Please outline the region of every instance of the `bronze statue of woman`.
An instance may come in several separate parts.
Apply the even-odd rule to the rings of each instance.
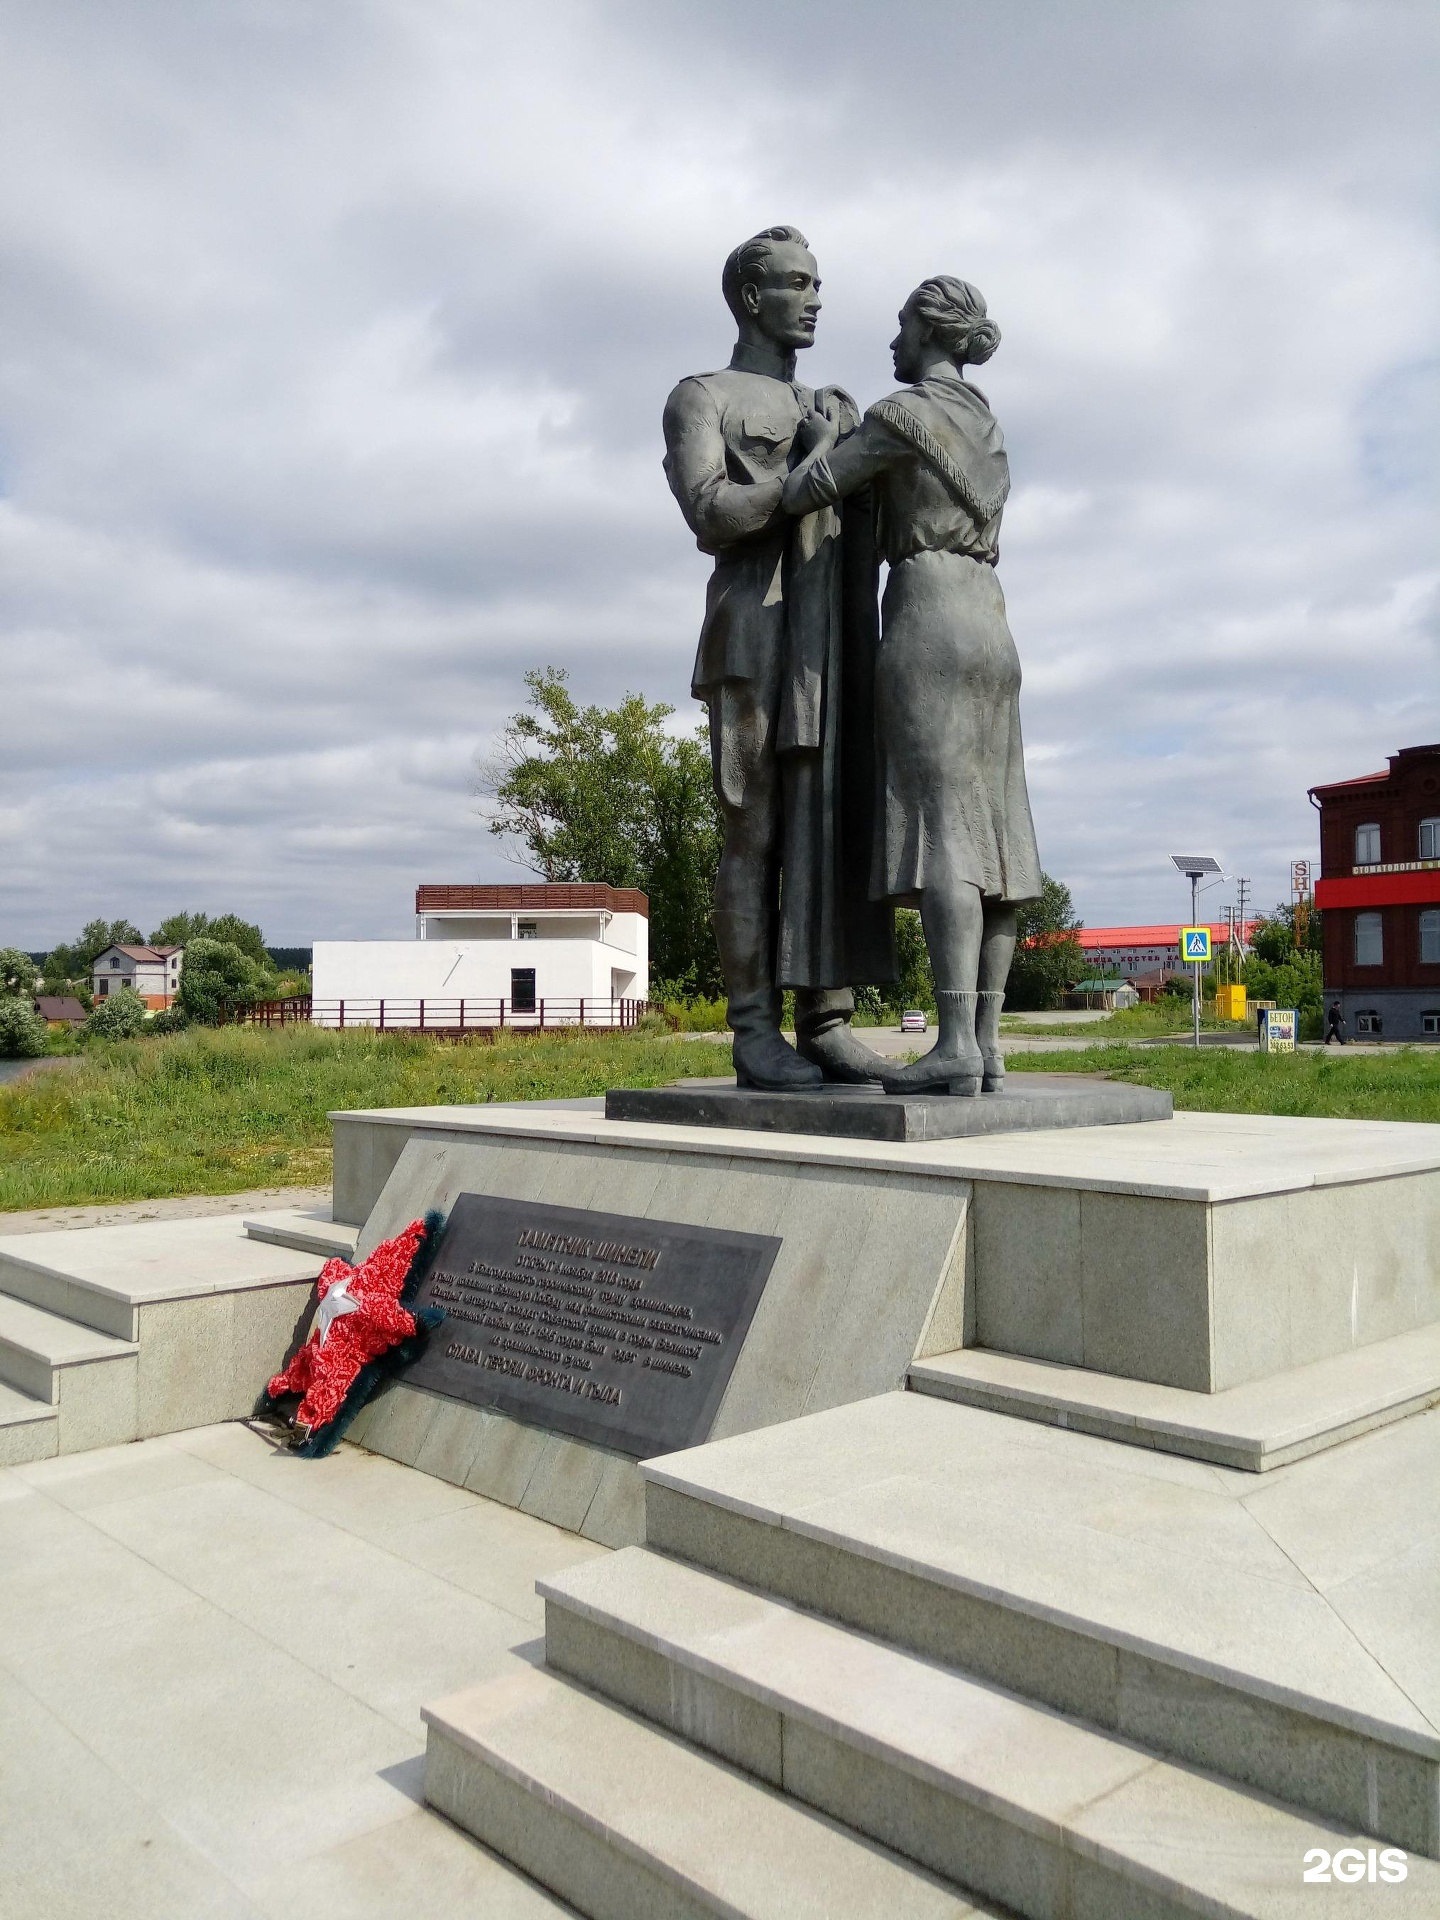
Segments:
[[[785,480],[785,510],[801,515],[873,485],[879,557],[889,563],[874,691],[879,788],[869,894],[874,900],[919,907],[937,993],[939,1033],[931,1053],[883,1077],[888,1091],[994,1092],[1004,1083],[998,1021],[1016,939],[1016,906],[1040,895],[1041,874],[1026,786],[1018,705],[1021,671],[995,569],[1000,521],[1010,482],[1003,438],[984,396],[963,378],[963,366],[988,360],[1001,338],[977,289],[955,277],[927,279],[905,302],[892,349],[896,377],[908,385],[869,409],[857,430],[841,441],[838,409],[810,413],[798,436],[809,452]]]

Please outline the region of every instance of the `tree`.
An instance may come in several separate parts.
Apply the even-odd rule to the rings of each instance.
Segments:
[[[1075,915],[1069,888],[1045,874],[1040,898],[1017,909],[1017,945],[1006,990],[1006,1006],[1012,1010],[1040,1010],[1057,1005],[1066,988],[1084,975],[1085,961],[1077,936],[1083,924]]]
[[[46,1023],[35,1011],[29,998],[9,997],[0,998],[0,1057],[34,1058],[46,1054],[49,1038]]]
[[[137,1036],[146,1025],[148,1010],[142,997],[127,984],[95,1003],[85,1023],[84,1031],[88,1035],[105,1039],[127,1039]]]
[[[1323,956],[1322,916],[1318,911],[1307,907],[1300,938],[1296,937],[1296,904],[1281,902],[1253,930],[1250,945],[1254,954],[1273,967],[1282,967],[1294,963],[1301,952]]]
[[[1281,961],[1269,960],[1260,951],[1260,941],[1256,941],[1256,952],[1251,953],[1240,975],[1247,995],[1254,1000],[1275,1000],[1276,1006],[1294,1006],[1299,1015],[1306,1016],[1306,1038],[1316,1030],[1325,1006],[1325,982],[1323,978],[1323,957],[1310,947],[1279,947]],[[1278,948],[1267,942],[1270,952]]]
[[[73,943],[57,945],[47,957],[43,969],[44,983],[49,990],[56,991],[79,984],[88,985],[93,961],[111,945],[143,944],[143,937],[138,927],[124,918],[109,922],[96,918],[86,925]]]
[[[197,936],[232,944],[259,966],[268,970],[273,965],[259,926],[244,921],[234,914],[225,914],[212,919],[204,912],[181,912],[170,915],[150,936],[150,944],[170,945],[186,948]]]
[[[231,942],[215,940],[207,935],[198,935],[187,944],[177,1001],[188,1022],[217,1025],[229,1009],[254,1002],[265,995],[271,982],[267,971]]]
[[[896,914],[896,946],[899,975],[898,979],[880,989],[885,1006],[898,1014],[909,1008],[933,1011],[936,1005],[933,977],[918,910],[901,908]]]
[[[491,803],[490,832],[523,848],[516,857],[550,881],[586,881],[644,890],[651,900],[651,964],[657,990],[686,997],[719,992],[721,971],[708,916],[723,832],[710,781],[706,728],[678,739],[663,728],[674,709],[628,692],[616,708],[580,707],[568,689],[565,670],[549,667],[526,673],[530,709],[510,717],[496,759],[482,769],[481,788]]]
[[[33,993],[38,969],[29,954],[14,948],[2,948],[0,952],[0,996],[30,998]]]

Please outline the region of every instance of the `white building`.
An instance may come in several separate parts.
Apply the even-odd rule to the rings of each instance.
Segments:
[[[176,946],[125,946],[109,947],[92,962],[92,993],[97,1001],[127,985],[138,993],[152,1011],[164,1010],[172,1005],[178,990],[183,961],[183,948]]]
[[[443,1029],[473,1026],[559,1024],[622,1025],[634,1017],[649,993],[648,901],[644,892],[591,884],[539,883],[526,885],[420,886],[416,894],[416,938],[412,941],[321,941],[314,944],[312,1018],[315,1024],[409,1026]]]

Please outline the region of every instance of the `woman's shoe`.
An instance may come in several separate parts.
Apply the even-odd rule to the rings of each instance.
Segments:
[[[1005,1079],[1005,1060],[1000,1048],[999,1020],[1005,997],[1004,991],[983,991],[978,994],[978,1005],[976,1017],[976,1036],[984,1064],[981,1092],[998,1092],[1003,1090]]]
[[[975,1038],[976,992],[938,992],[939,1032],[934,1049],[912,1064],[887,1071],[882,1078],[886,1093],[896,1094],[943,1091],[958,1095],[973,1096],[981,1090],[985,1062]]]

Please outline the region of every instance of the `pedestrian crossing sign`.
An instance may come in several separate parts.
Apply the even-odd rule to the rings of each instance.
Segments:
[[[1182,960],[1188,964],[1207,964],[1212,959],[1210,929],[1204,926],[1185,926],[1180,929]]]

